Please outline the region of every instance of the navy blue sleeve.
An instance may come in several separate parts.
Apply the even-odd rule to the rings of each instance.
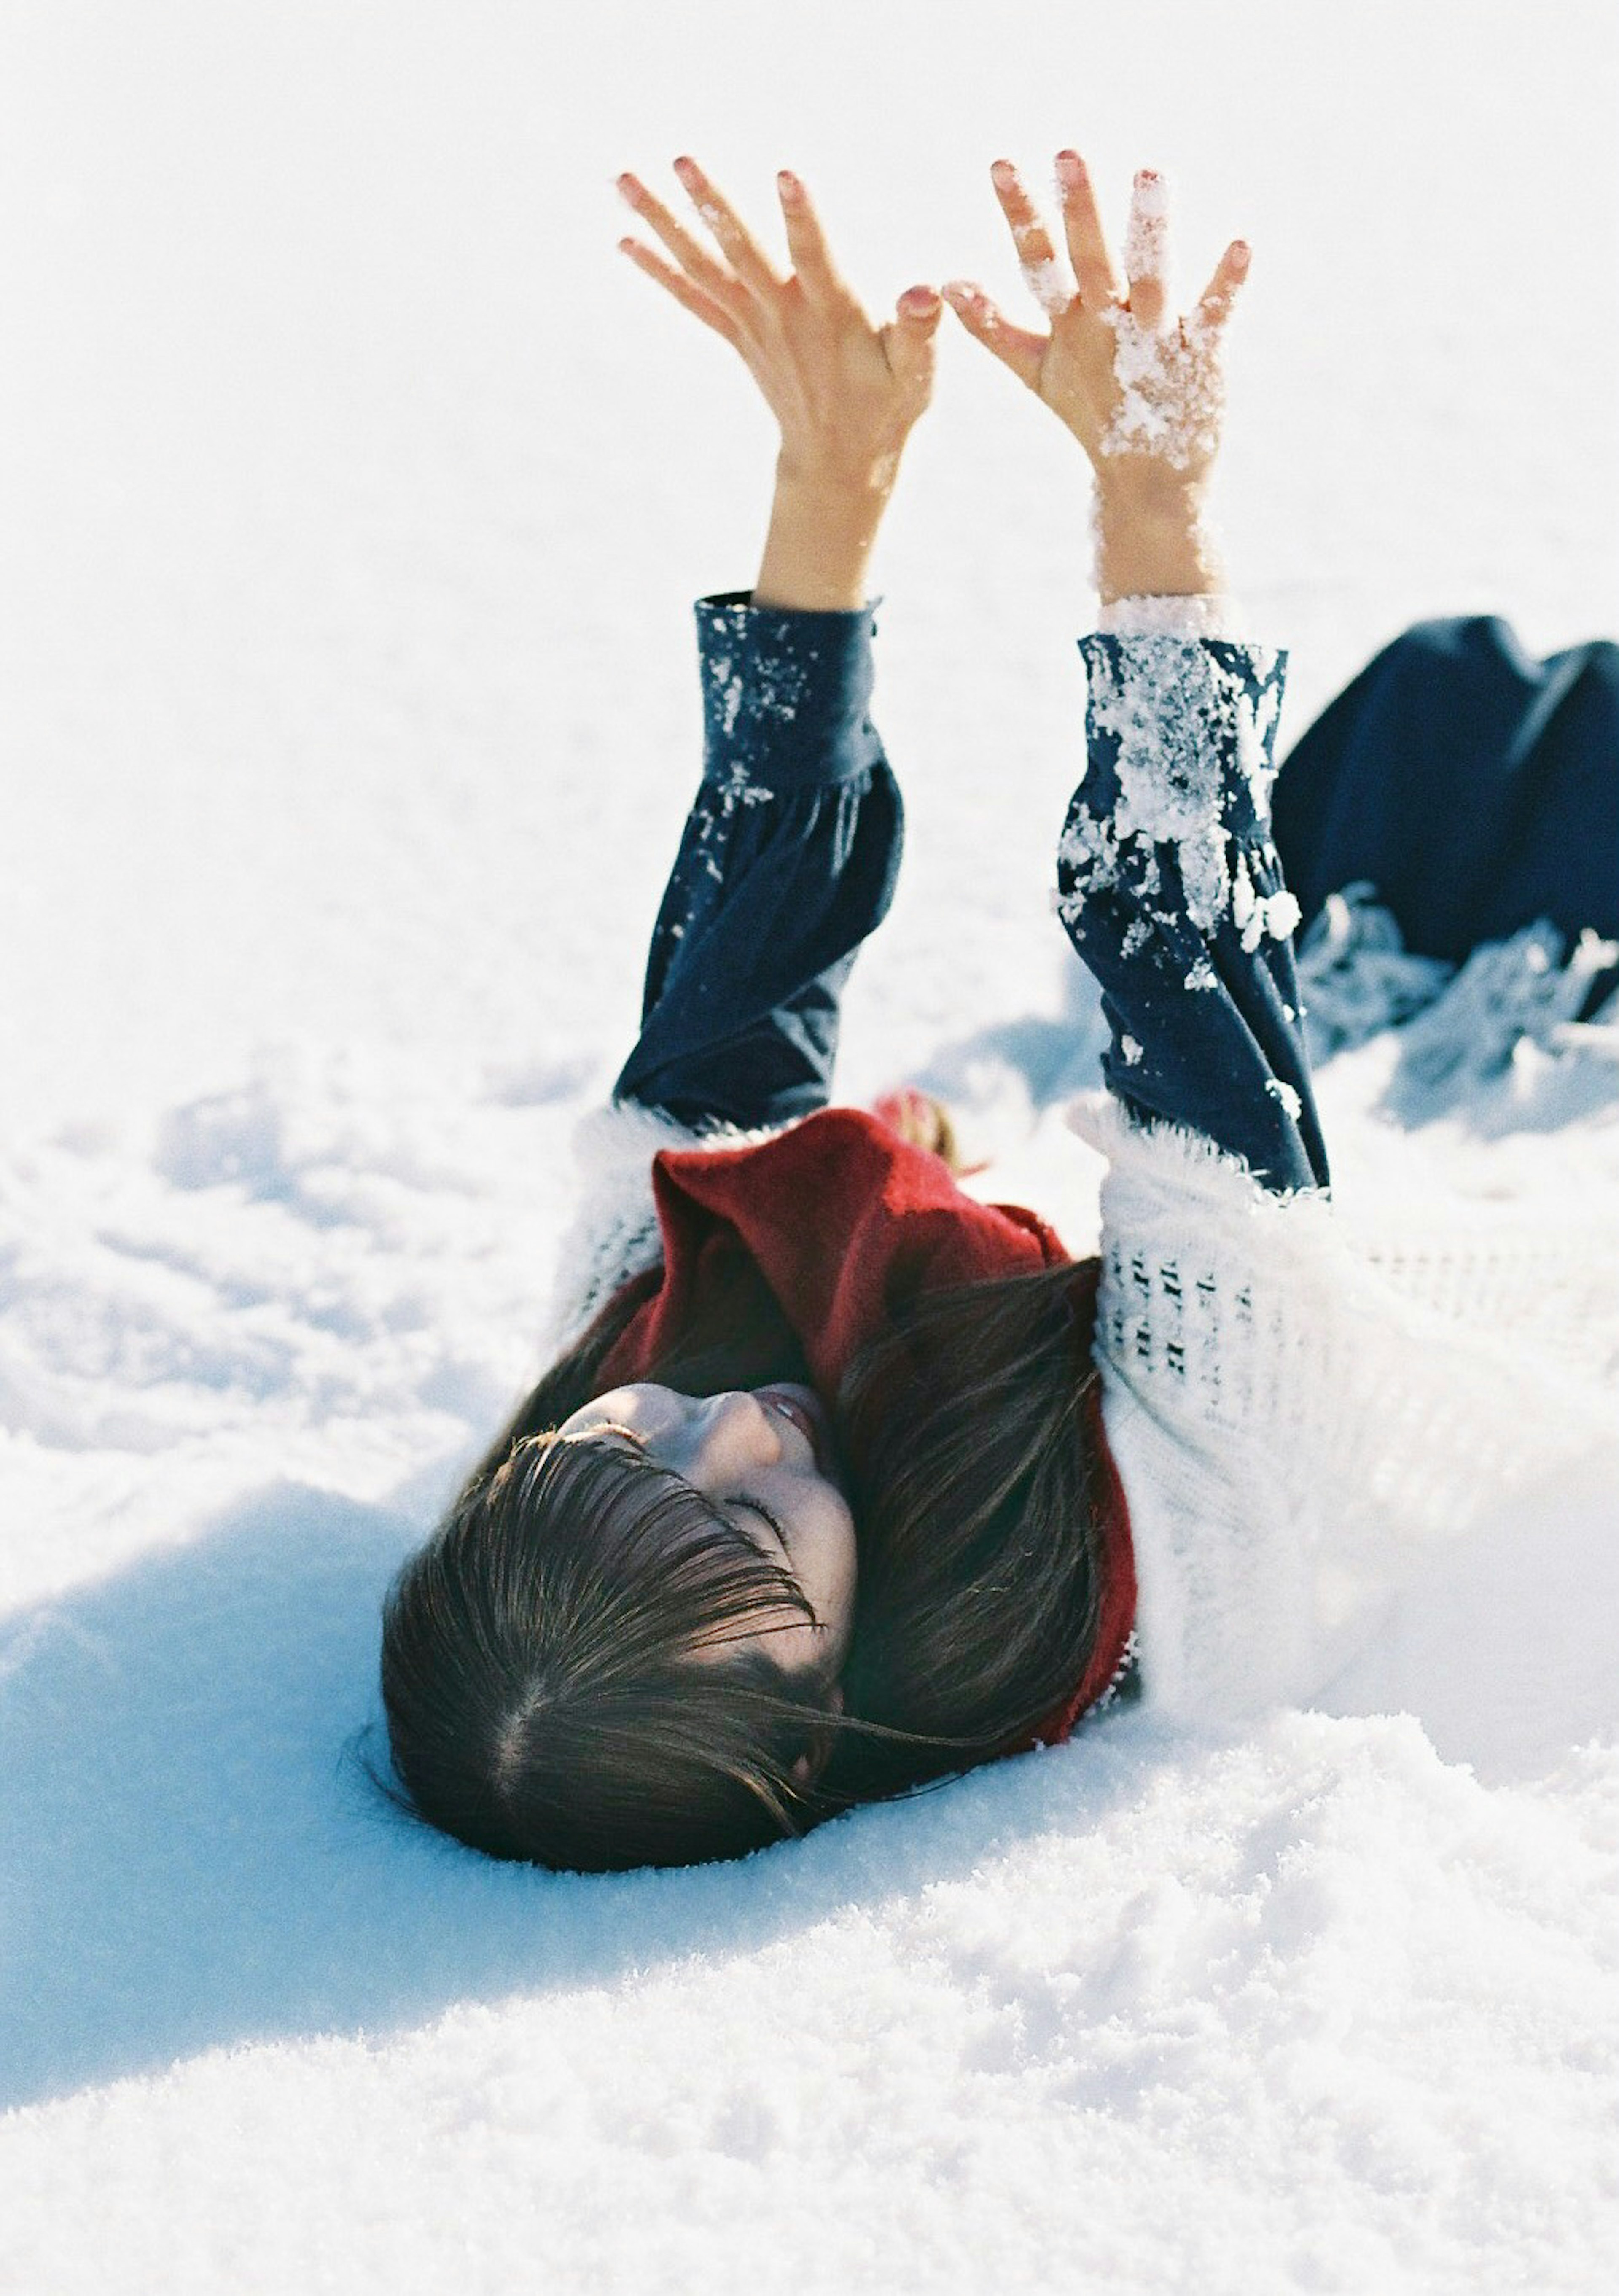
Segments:
[[[1086,772],[1069,808],[1059,857],[1059,911],[1075,949],[1100,982],[1112,1038],[1103,1065],[1108,1086],[1141,1122],[1171,1124],[1204,1135],[1275,1192],[1327,1186],[1329,1174],[1304,1046],[1292,941],[1298,907],[1286,887],[1269,829],[1275,738],[1285,678],[1285,655],[1221,640],[1097,636],[1081,641],[1090,682]]]
[[[640,1038],[615,1086],[615,1097],[658,1109],[697,1128],[721,1121],[748,1128],[778,1124],[824,1105],[830,1095],[842,990],[859,946],[888,911],[897,874],[904,827],[899,791],[867,712],[872,686],[872,612],[797,611],[753,606],[747,593],[699,600],[697,613],[705,724],[704,770],[651,939]]]

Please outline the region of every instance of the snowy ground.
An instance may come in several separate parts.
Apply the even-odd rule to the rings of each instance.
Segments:
[[[724,357],[617,258],[611,173],[692,148],[757,212],[779,160],[805,171],[868,295],[963,271],[1016,291],[985,168],[1080,142],[1119,205],[1133,163],[1174,171],[1189,277],[1240,229],[1257,251],[1238,339],[1225,527],[1258,630],[1295,648],[1291,731],[1394,628],[1419,613],[1497,609],[1544,647],[1619,626],[1615,34],[1606,5],[1020,4],[617,5],[152,5],[0,13],[0,668],[6,753],[0,999],[0,2287],[8,2292],[489,2290],[1605,2290],[1619,2254],[1619,1448],[1436,1569],[1332,1703],[1213,1746],[1138,1719],[729,1870],[588,1881],[501,1870],[397,1824],[344,1752],[372,1716],[378,1593],[524,1374],[564,1198],[562,1143],[628,1041],[648,921],[696,766],[690,596],[749,579],[767,486],[769,435]],[[906,887],[849,1001],[848,1093],[927,1070],[1009,1147],[1043,1100],[1074,981],[1045,904],[1052,840],[1077,758],[1088,556],[1083,493],[1057,430],[957,337],[884,549],[880,718],[912,808]],[[1619,1186],[1614,1101],[1590,1095],[1549,1130],[1547,1084],[1430,1127],[1423,1150],[1484,1185],[1570,1194]],[[1326,1106],[1348,1138],[1376,1093],[1378,1049],[1327,1076]]]

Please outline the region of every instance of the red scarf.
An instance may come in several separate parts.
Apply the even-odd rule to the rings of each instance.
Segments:
[[[601,1389],[645,1377],[680,1341],[707,1293],[745,1258],[757,1269],[804,1355],[816,1391],[830,1401],[859,1349],[887,1330],[909,1301],[928,1292],[1064,1265],[1071,1259],[1052,1229],[1034,1213],[1013,1205],[985,1205],[962,1193],[940,1157],[903,1141],[876,1117],[842,1107],[821,1111],[765,1143],[727,1150],[660,1152],[653,1160],[653,1184],[664,1246],[663,1277],[633,1316],[600,1367]],[[1101,1468],[1100,1619],[1096,1640],[1081,1683],[1035,1735],[1047,1743],[1067,1737],[1083,1712],[1108,1687],[1121,1662],[1134,1616],[1136,1591],[1127,1511],[1093,1390],[1087,1425]]]

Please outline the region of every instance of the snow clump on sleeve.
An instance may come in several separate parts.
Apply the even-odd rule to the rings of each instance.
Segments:
[[[1297,902],[1285,890],[1268,896],[1256,891],[1239,836],[1267,833],[1272,769],[1268,750],[1280,708],[1280,675],[1250,668],[1247,650],[1223,654],[1211,645],[1146,638],[1116,643],[1089,653],[1093,728],[1114,748],[1117,795],[1109,820],[1081,803],[1074,808],[1061,846],[1061,860],[1074,872],[1073,902],[1117,882],[1127,859],[1135,897],[1149,906],[1162,887],[1156,848],[1173,851],[1183,889],[1185,914],[1200,932],[1211,935],[1229,913],[1252,949],[1266,933],[1284,939],[1298,923]],[[1223,760],[1236,755],[1235,789],[1229,785]]]

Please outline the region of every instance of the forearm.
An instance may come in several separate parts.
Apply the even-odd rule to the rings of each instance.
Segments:
[[[1103,1065],[1110,1087],[1140,1119],[1199,1134],[1239,1160],[1267,1187],[1282,1191],[1326,1185],[1329,1177],[1300,1029],[1290,936],[1296,916],[1269,836],[1269,788],[1286,657],[1222,640],[1198,642],[1156,636],[1091,638],[1082,643],[1091,685],[1086,773],[1070,808],[1059,859],[1060,915],[1077,952],[1100,984],[1113,1041]]]
[[[767,607],[736,595],[699,601],[698,620],[705,716],[705,772],[651,940],[640,1040],[616,1086],[617,1097],[671,1111],[688,1125],[769,1126],[806,1113],[829,1097],[841,992],[853,955],[888,907],[899,859],[903,813],[869,710],[872,679],[870,613]]]

